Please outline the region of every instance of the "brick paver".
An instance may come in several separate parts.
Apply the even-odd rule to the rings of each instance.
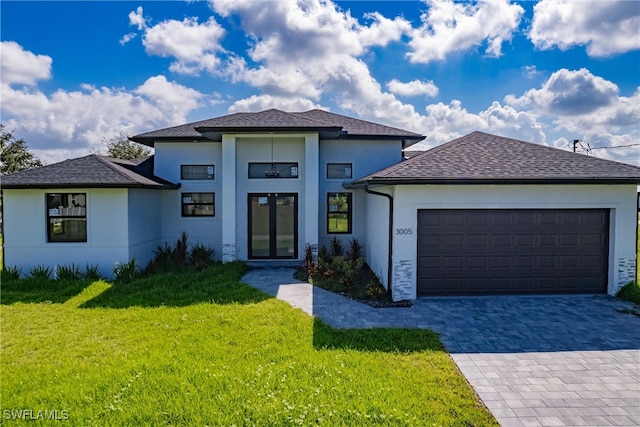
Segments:
[[[375,308],[294,280],[291,269],[251,270],[242,281],[281,299],[337,328],[407,327],[431,329],[439,333],[442,341],[461,371],[502,426],[640,426],[640,317],[621,313],[616,310],[631,308],[631,304],[603,295],[545,296],[514,296],[418,299],[411,308]]]

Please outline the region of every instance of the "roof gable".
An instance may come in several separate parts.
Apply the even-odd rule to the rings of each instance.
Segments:
[[[153,156],[141,160],[137,159],[132,161],[112,158],[94,154],[57,163],[33,169],[2,176],[2,187],[7,189],[16,188],[92,187],[115,188],[139,187],[152,188],[176,188],[176,185],[167,181],[152,175],[153,165]]]
[[[570,152],[537,144],[476,131],[451,141],[397,164],[357,180],[354,184],[411,183],[479,183],[494,182],[498,183],[579,182],[640,182],[640,167]]]

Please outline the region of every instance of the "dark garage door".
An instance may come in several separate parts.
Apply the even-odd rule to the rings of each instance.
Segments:
[[[417,290],[419,296],[444,295],[537,294],[575,293],[606,293],[607,278],[609,212],[605,209],[569,210],[418,210],[418,257]]]

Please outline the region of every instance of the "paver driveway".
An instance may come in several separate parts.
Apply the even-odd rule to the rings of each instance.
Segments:
[[[640,317],[617,312],[632,305],[604,295],[442,298],[418,299],[411,308],[393,308],[377,309],[294,280],[290,269],[251,270],[242,281],[280,298],[338,328],[401,327],[429,328],[439,333],[442,341],[465,376],[502,426],[553,426],[557,425],[596,426],[640,425]]]

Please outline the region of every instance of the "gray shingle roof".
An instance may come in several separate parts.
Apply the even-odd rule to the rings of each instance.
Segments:
[[[350,185],[381,184],[458,183],[544,183],[617,182],[640,183],[640,167],[570,152],[541,145],[476,131],[427,151],[419,155],[355,181]]]
[[[131,140],[151,146],[157,140],[207,140],[203,133],[279,131],[322,131],[324,137],[361,137],[365,136],[374,137],[403,138],[418,141],[425,137],[419,134],[395,128],[320,110],[312,110],[304,112],[286,112],[276,109],[270,109],[265,111],[255,112],[241,112],[169,128],[157,130],[133,136]]]
[[[350,135],[369,136],[390,136],[407,137],[420,140],[425,139],[422,135],[404,130],[363,120],[358,119],[318,109],[308,111],[304,112],[292,113],[300,116],[342,127],[343,131]]]
[[[19,172],[2,176],[2,188],[10,189],[15,188],[39,188],[72,187],[86,188],[91,187],[114,188],[141,187],[148,188],[177,188],[177,185],[152,175],[153,165],[153,155],[143,160],[137,159],[132,161],[112,158],[93,154],[86,156],[68,160],[34,169]]]

